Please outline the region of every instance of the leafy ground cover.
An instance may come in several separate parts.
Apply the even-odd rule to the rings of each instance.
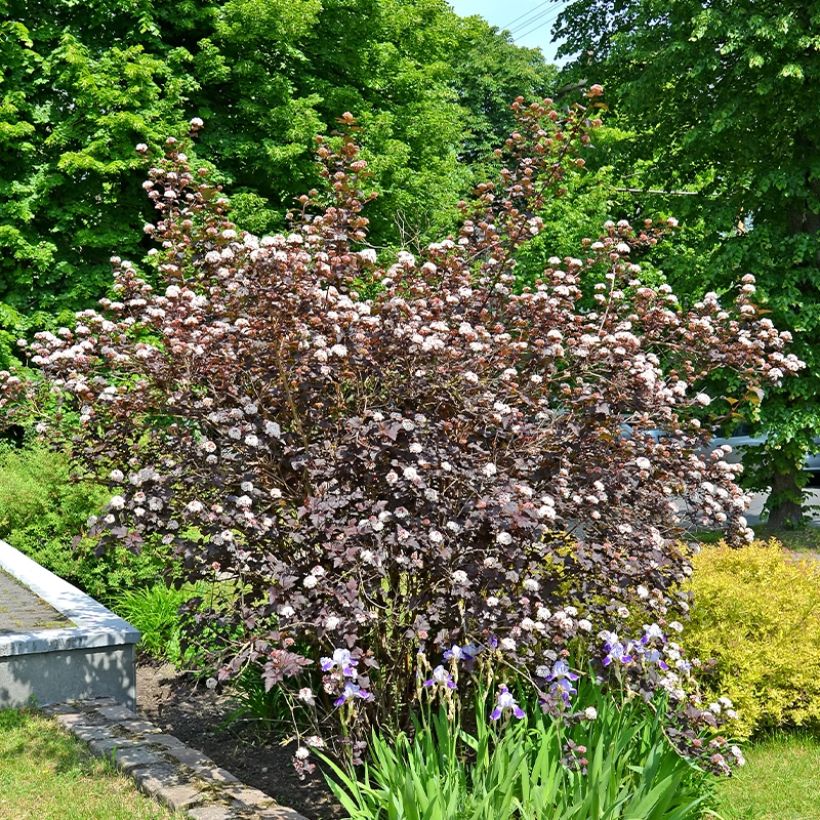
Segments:
[[[149,798],[142,796],[127,778],[117,773],[107,761],[95,758],[78,742],[56,727],[52,721],[29,711],[0,710],[0,817],[20,820],[153,820],[176,817]]]
[[[791,734],[779,733],[751,745],[746,748],[747,765],[738,771],[734,777],[723,782],[719,788],[718,813],[726,820],[815,820],[820,817],[820,738],[807,734]]]

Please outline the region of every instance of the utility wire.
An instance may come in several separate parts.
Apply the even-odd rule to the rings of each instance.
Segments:
[[[554,21],[559,16],[561,9],[559,8],[557,12],[533,27],[526,30],[527,31],[520,32],[515,36],[513,41],[516,42],[540,29]]]
[[[528,17],[541,7],[546,5],[554,0],[544,0],[538,3],[527,11],[500,27],[503,30],[509,30],[512,26],[523,18]]]
[[[510,32],[514,37],[518,36],[522,30],[529,29],[531,26],[552,13],[551,7],[543,10],[537,15],[531,18],[522,24],[513,27]]]
[[[552,10],[550,6],[559,1],[557,0],[543,0],[543,2],[538,3],[527,12],[520,14],[513,20],[502,27],[502,30],[508,31],[513,35],[515,31],[526,27],[535,22],[538,18],[543,16]]]

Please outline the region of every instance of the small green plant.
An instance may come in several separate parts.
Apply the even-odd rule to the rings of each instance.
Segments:
[[[178,589],[167,586],[163,583],[156,583],[149,587],[120,592],[114,603],[115,611],[134,626],[142,633],[140,648],[149,655],[160,660],[166,660],[177,666],[183,666],[193,650],[184,651],[182,647],[182,633],[184,622],[181,608],[192,599],[203,594],[203,586],[187,584]]]
[[[760,730],[799,726],[811,727],[820,724],[820,567],[813,559],[800,559],[784,550],[778,542],[758,542],[738,550],[722,545],[704,548],[694,559],[694,572],[690,586],[694,594],[694,604],[683,642],[692,654],[712,663],[702,680],[708,694],[719,704],[719,696],[729,696],[739,716],[732,728],[738,736],[748,736]]]
[[[253,724],[263,731],[279,729],[281,731],[291,727],[291,711],[286,697],[279,687],[266,688],[261,669],[256,666],[250,666],[232,681],[230,690],[234,701],[234,707],[223,722],[223,726],[234,726],[241,723]]]
[[[512,715],[488,721],[485,698],[478,698],[474,729],[468,731],[464,722],[450,719],[444,707],[419,723],[413,736],[401,732],[391,740],[377,732],[372,736],[367,763],[354,771],[323,758],[333,776],[327,776],[330,787],[352,820],[495,820],[500,817],[533,820],[565,820],[583,818],[602,820],[696,820],[712,802],[716,779],[682,757],[672,748],[664,733],[664,704],[648,705],[636,699],[620,702],[591,684],[585,684],[579,702],[590,704],[574,716],[558,718],[544,714],[535,706],[521,720]]]

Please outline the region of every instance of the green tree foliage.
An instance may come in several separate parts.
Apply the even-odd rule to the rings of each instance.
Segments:
[[[820,116],[810,94],[820,76],[820,3],[815,0],[722,0],[708,4],[698,0],[572,0],[561,16],[557,34],[566,39],[565,52],[579,54],[570,72],[607,83],[609,98],[638,131],[630,159],[652,160],[645,179],[671,189],[686,187],[700,196],[678,198],[675,209],[684,220],[702,226],[699,264],[679,266],[675,274],[693,294],[712,289],[723,290],[747,271],[757,275],[761,301],[777,325],[793,330],[795,351],[808,365],[801,375],[766,396],[760,409],[760,424],[771,433],[769,443],[750,475],[753,486],[773,486],[771,521],[781,524],[798,520],[805,477],[798,469],[820,428],[820,410],[817,406],[820,321],[820,127]]]
[[[280,227],[295,195],[309,189],[318,178],[313,159],[313,135],[333,129],[337,116],[350,109],[365,127],[365,149],[381,196],[371,215],[377,244],[409,243],[449,224],[457,197],[470,187],[487,147],[504,139],[509,121],[506,105],[518,94],[543,97],[556,73],[537,52],[517,47],[478,18],[459,19],[444,0],[82,0],[0,0],[0,302],[21,313],[89,305],[109,284],[111,252],[139,261],[146,250],[141,223],[151,214],[140,186],[146,171],[133,146],[141,141],[156,148],[166,136],[183,134],[192,115],[207,121],[199,149],[232,187],[235,214],[259,232]],[[0,327],[10,334],[18,332],[18,313],[0,313]]]

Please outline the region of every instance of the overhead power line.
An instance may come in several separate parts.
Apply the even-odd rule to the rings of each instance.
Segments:
[[[529,19],[522,24],[513,27],[510,31],[514,38],[520,35],[521,32],[528,29],[546,16],[552,16],[552,9],[550,8],[545,9],[539,14]]]
[[[534,13],[537,10],[548,4],[554,0],[544,0],[538,3],[529,10],[510,21],[502,26],[501,27],[502,30],[508,30],[516,23],[524,18],[528,17]]]
[[[503,27],[503,29],[516,36],[523,30],[529,28],[547,15],[554,17],[561,12],[562,4],[563,0],[544,0],[544,2],[538,4],[525,14],[520,16]],[[554,8],[556,13],[552,14]],[[558,6],[556,10],[556,3]]]
[[[554,21],[559,16],[561,9],[559,8],[556,12],[545,19],[543,21],[524,31],[519,31],[514,37],[514,42],[516,42],[540,29]]]

